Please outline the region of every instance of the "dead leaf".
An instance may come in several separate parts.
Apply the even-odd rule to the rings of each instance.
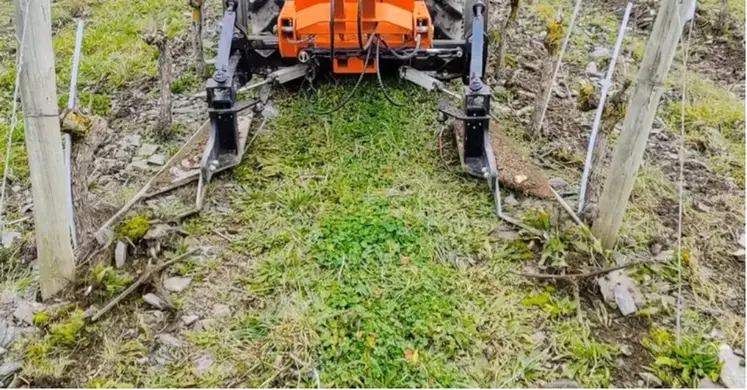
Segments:
[[[419,361],[419,354],[418,350],[413,351],[409,350],[406,350],[404,354],[405,359],[414,365],[417,365]]]
[[[383,290],[381,288],[377,288],[374,293],[374,294],[377,298],[382,296],[381,295],[383,294]]]
[[[355,336],[357,340],[361,340],[363,337],[363,332],[359,331],[357,332],[356,332]]]
[[[407,265],[409,262],[409,257],[405,256],[402,256],[401,255],[400,260],[401,265]]]

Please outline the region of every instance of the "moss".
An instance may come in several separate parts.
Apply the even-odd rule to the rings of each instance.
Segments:
[[[35,314],[33,318],[33,322],[35,326],[42,327],[46,326],[50,321],[50,317],[48,313],[44,312],[38,312],[40,313]]]
[[[136,215],[122,222],[117,231],[119,237],[130,239],[133,243],[143,238],[150,228],[150,221],[148,217],[144,215]]]
[[[78,309],[64,322],[50,325],[50,333],[49,333],[51,345],[55,346],[62,345],[68,345],[74,342],[79,333],[83,328],[85,324],[82,310]]]
[[[557,21],[549,18],[546,22],[546,29],[547,35],[545,39],[545,46],[548,50],[551,55],[554,56],[557,54],[560,48],[564,33],[562,24]]]
[[[594,107],[594,103],[593,101],[595,97],[594,87],[591,83],[587,82],[583,82],[579,89],[578,98],[578,103],[581,109],[587,111]]]

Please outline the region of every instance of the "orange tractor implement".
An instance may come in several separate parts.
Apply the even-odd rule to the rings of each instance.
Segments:
[[[213,174],[240,163],[249,126],[239,126],[239,112],[250,108],[260,113],[269,98],[271,86],[305,78],[311,80],[324,68],[338,74],[358,74],[358,81],[345,98],[330,112],[340,109],[351,97],[365,75],[375,73],[385,97],[393,104],[398,104],[386,93],[381,75],[381,67],[399,67],[399,76],[428,90],[446,94],[461,101],[461,110],[452,109],[445,98],[439,103],[439,119],[453,118],[464,122],[462,165],[467,173],[488,180],[495,202],[496,212],[502,216],[498,184],[498,173],[489,137],[491,90],[483,80],[487,56],[487,0],[225,0],[214,75],[207,82],[207,101],[211,127],[209,140],[202,158],[197,205],[201,207],[205,187]],[[258,98],[237,103],[238,90],[263,86]],[[451,93],[446,87],[446,81],[461,77],[464,94]],[[248,84],[255,74],[265,75],[264,81]]]

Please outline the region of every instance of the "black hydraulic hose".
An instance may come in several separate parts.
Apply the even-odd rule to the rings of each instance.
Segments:
[[[380,57],[379,55],[379,51],[381,40],[377,40],[376,47],[376,53],[375,57],[376,63],[376,72],[379,86],[385,97],[390,103],[398,107],[404,107],[404,104],[395,101],[387,92],[384,85],[382,80],[380,71],[381,65],[379,61]]]
[[[371,46],[369,41],[369,47],[366,52],[366,56],[363,69],[354,87],[343,99],[338,105],[331,109],[326,111],[316,111],[312,110],[311,112],[316,115],[328,115],[333,113],[339,110],[347,104],[350,100],[354,94],[361,83],[364,77],[370,60],[371,54]]]
[[[381,41],[386,47],[390,53],[396,58],[402,60],[409,60],[416,57],[420,48],[421,44],[421,37],[419,34],[416,38],[416,45],[412,52],[404,54],[397,53],[397,51],[391,48],[391,47],[386,41],[382,39]]]

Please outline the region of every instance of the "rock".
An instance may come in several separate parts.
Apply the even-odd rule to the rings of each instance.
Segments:
[[[625,344],[621,344],[619,347],[621,353],[626,356],[631,356],[633,355],[633,351],[631,347],[630,346]]]
[[[629,288],[621,285],[616,285],[614,288],[614,294],[615,300],[621,313],[625,316],[635,313],[637,309],[632,293]]]
[[[743,232],[738,241],[738,245],[742,247],[742,248],[746,248],[747,247],[746,244],[745,239],[746,241],[745,232],[744,234]]]
[[[620,266],[629,263],[630,261],[627,256],[614,251],[613,255],[613,259],[616,265]]]
[[[744,248],[741,248],[737,250],[733,252],[732,251],[732,256],[739,258],[744,262],[744,258],[746,253]]]
[[[1,239],[3,247],[7,248],[11,248],[10,247],[14,242],[22,237],[21,233],[12,231],[10,232],[4,232]]]
[[[566,181],[562,178],[557,177],[555,178],[551,178],[549,181],[550,186],[554,189],[556,190],[560,190],[564,189],[568,186],[568,182]]]
[[[710,211],[710,207],[705,204],[702,202],[695,202],[695,205],[694,205],[697,210],[702,212],[707,213]]]
[[[663,249],[661,244],[659,243],[653,243],[650,247],[650,251],[652,255],[657,256],[662,250]]]
[[[162,154],[154,154],[149,157],[147,161],[148,163],[160,166],[165,164],[166,160],[166,156]]]
[[[663,382],[655,375],[651,373],[647,372],[641,372],[637,375],[642,378],[646,385],[653,387],[661,387],[663,386]]]
[[[519,203],[513,195],[510,195],[504,199],[504,203],[511,206],[516,205]]]
[[[730,346],[726,344],[721,344],[719,348],[719,359],[723,364],[720,375],[720,383],[727,388],[738,388],[745,389],[745,367],[740,365],[741,358],[734,354]]]
[[[199,316],[193,315],[185,315],[181,317],[181,319],[185,326],[189,326],[196,322],[199,318]]]
[[[146,324],[153,326],[153,325],[160,324],[165,319],[165,315],[164,311],[160,310],[149,310],[145,312],[144,321],[145,319]]]
[[[713,382],[708,378],[702,378],[699,383],[698,388],[722,388],[724,387],[720,385]]]
[[[545,388],[581,388],[580,384],[574,380],[570,379],[560,379],[549,383],[545,385]]]
[[[147,157],[151,156],[152,155],[157,151],[158,147],[158,145],[154,144],[150,144],[146,143],[141,146],[137,153],[138,156]]]
[[[589,75],[596,75],[597,73],[598,72],[596,63],[592,61],[588,64],[587,65],[585,69],[585,73]]]
[[[171,292],[180,292],[184,290],[188,287],[192,280],[191,278],[180,277],[176,276],[177,277],[171,277],[166,279],[163,284],[165,289]]]
[[[135,159],[137,160],[133,160],[129,165],[128,168],[131,169],[142,171],[146,171],[146,172],[150,170],[150,166],[148,164],[146,160],[140,159]]]
[[[674,250],[670,249],[670,250],[663,251],[658,254],[654,259],[654,261],[661,262],[667,262],[673,259],[675,254]]]
[[[3,319],[0,319],[0,347],[9,348],[15,342],[16,336],[16,328],[7,321]]]
[[[195,373],[198,375],[202,375],[206,373],[212,367],[214,363],[214,358],[210,355],[207,354],[199,356],[193,360],[193,364],[195,369]]]
[[[524,175],[517,175],[515,176],[514,177],[514,181],[516,184],[520,184],[524,182],[528,179],[528,177]]]
[[[509,241],[517,239],[519,235],[516,231],[508,230],[500,230],[495,233],[495,237],[505,240],[509,240]]]
[[[146,240],[155,240],[165,236],[169,234],[174,229],[170,225],[166,224],[156,224],[150,228],[143,238]]]
[[[210,330],[214,327],[215,323],[215,319],[205,319],[197,321],[192,325],[192,330],[197,331],[197,332]]]
[[[142,297],[145,302],[154,307],[158,309],[162,310],[167,306],[165,302],[159,297],[156,295],[152,293],[147,293],[149,294],[146,294]]]
[[[119,269],[124,267],[126,263],[127,247],[125,243],[121,241],[118,241],[115,248],[115,267]]]
[[[123,138],[123,143],[125,143],[132,146],[139,147],[141,143],[141,136],[138,134],[132,134]]]
[[[598,47],[591,53],[591,57],[595,58],[596,59],[610,57],[611,54],[609,49],[602,47]]]
[[[212,311],[212,316],[216,318],[222,318],[230,316],[232,312],[229,306],[224,304],[215,304]]]
[[[31,305],[26,303],[22,302],[16,309],[13,314],[14,317],[20,321],[30,325],[34,325],[33,324],[34,311]]]
[[[183,345],[183,341],[174,336],[170,334],[166,333],[162,333],[157,336],[158,342],[162,345],[173,348],[181,348]]]
[[[602,294],[606,302],[615,302],[623,314],[635,312],[636,307],[642,307],[645,303],[645,299],[643,295],[639,290],[635,281],[624,272],[626,270],[616,270],[596,279]]]
[[[0,377],[5,377],[9,375],[13,374],[21,370],[23,366],[23,365],[22,361],[13,361],[11,362],[5,363],[0,366]]]
[[[542,343],[546,338],[546,334],[540,330],[532,335],[532,340],[536,342],[537,343]]]

